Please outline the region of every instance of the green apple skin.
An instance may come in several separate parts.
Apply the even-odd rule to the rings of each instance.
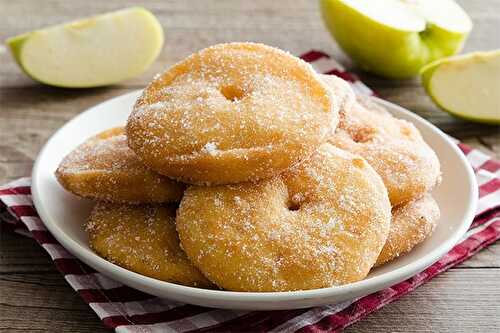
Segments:
[[[435,60],[452,55],[460,51],[468,34],[456,33],[444,30],[437,26],[431,24],[422,32],[418,32],[399,30],[386,26],[355,10],[338,0],[320,0],[320,5],[324,21],[331,34],[341,47],[355,62],[361,69],[380,76],[393,79],[406,79],[418,75],[421,68],[425,65]]]
[[[159,54],[164,40],[163,29],[153,14],[145,8],[136,6],[124,10],[135,11],[144,17],[150,20],[153,27],[154,33],[158,41],[157,51],[151,55],[150,59],[143,67],[138,68],[119,79],[104,80],[100,79],[95,82],[89,82],[85,84],[72,84],[49,81],[42,77],[37,76],[27,67],[23,61],[23,48],[28,41],[33,37],[47,29],[58,27],[54,26],[43,29],[25,33],[17,36],[11,37],[5,41],[8,46],[15,61],[26,75],[38,82],[55,87],[66,88],[91,88],[111,85],[126,79],[131,78],[140,74],[148,68],[150,64],[154,61]],[[83,28],[94,25],[94,19],[99,19],[102,15],[94,17],[86,18],[72,22],[60,25],[59,26],[64,27],[73,26],[79,28]],[[103,15],[112,14],[111,12]]]
[[[33,79],[33,80],[44,83],[40,80],[32,76],[25,68],[20,60],[21,55],[21,51],[24,44],[34,32],[28,32],[8,39],[6,42],[9,48],[14,59],[18,65],[26,75]]]
[[[439,67],[441,65],[450,61],[455,61],[449,58],[447,59],[443,59],[437,60],[423,67],[420,74],[422,84],[427,93],[436,105],[442,110],[457,118],[473,122],[481,123],[489,125],[500,125],[500,118],[480,118],[459,113],[458,113],[443,106],[433,93],[431,85],[431,79],[434,73]],[[470,55],[461,56],[461,58],[466,57],[483,57],[485,53],[477,52],[476,54]],[[500,51],[496,51],[497,54],[500,58]]]
[[[7,43],[16,62],[27,75],[31,75],[30,74],[26,72],[19,60],[20,53],[23,45],[24,43],[29,37],[33,32],[30,32],[13,37],[7,40]]]

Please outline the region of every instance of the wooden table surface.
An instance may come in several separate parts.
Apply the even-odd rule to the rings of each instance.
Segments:
[[[16,65],[4,46],[0,46],[0,184],[30,174],[33,161],[41,147],[54,131],[80,112],[95,104],[144,86],[154,74],[196,50],[219,42],[236,41],[260,41],[298,54],[311,48],[327,51],[349,67],[349,61],[340,51],[323,26],[316,1],[309,0],[293,1],[280,0],[236,1],[180,1],[143,1],[142,5],[154,12],[164,27],[166,40],[165,47],[157,62],[141,76],[112,87],[82,90],[58,89],[40,85],[27,78]],[[500,244],[495,244],[472,259],[452,269],[398,301],[389,305],[349,328],[348,332],[428,331],[485,332],[497,332],[500,325]],[[33,240],[3,232],[0,236],[0,331],[100,332],[105,330],[95,314],[73,291],[55,269],[45,252]],[[359,73],[361,77],[383,97],[416,112],[453,136],[496,157],[500,157],[500,128],[459,121],[438,110],[429,99],[417,80],[403,81],[389,81]],[[26,31],[88,15],[123,8],[133,1],[101,0],[72,1],[60,0],[37,1],[33,0],[0,0],[2,18],[0,22],[0,40]],[[464,51],[500,48],[500,0],[459,1],[472,17],[475,26]]]

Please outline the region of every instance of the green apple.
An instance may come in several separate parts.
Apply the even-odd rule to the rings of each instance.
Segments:
[[[25,73],[35,80],[49,85],[74,88],[95,87],[113,84],[138,75],[147,69],[160,53],[163,43],[163,29],[152,13],[143,8],[133,7],[88,18],[65,24],[53,26],[27,33],[8,39],[7,43],[15,59]]]
[[[500,124],[500,50],[486,52],[477,52],[436,61],[423,68],[421,75],[423,84],[428,94],[439,107],[455,116],[473,121],[494,124]]]
[[[472,28],[472,22],[464,10],[451,0],[319,0],[324,20],[329,30],[340,46],[363,70],[388,78],[407,78],[417,75],[423,66],[435,60],[455,54],[460,50],[468,34]]]

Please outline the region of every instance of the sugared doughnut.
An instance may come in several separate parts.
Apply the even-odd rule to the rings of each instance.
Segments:
[[[97,254],[110,261],[129,270],[157,279],[191,286],[208,287],[212,285],[189,261],[179,245],[179,241],[175,226],[175,209],[167,206],[153,205],[129,205],[98,202],[88,220],[86,228],[88,232],[90,246]]]
[[[142,164],[137,156],[127,145],[127,141],[123,128],[115,128],[103,132],[89,139],[74,150],[63,159],[56,172],[57,179],[64,188],[73,193],[83,197],[121,203],[145,203],[176,202],[180,201],[185,186],[175,181],[157,174]]]
[[[194,186],[187,189],[177,212],[176,224],[182,246],[189,258],[205,275],[208,279],[225,289],[239,291],[279,291],[312,289],[345,284],[363,279],[371,268],[385,243],[390,227],[391,209],[386,189],[381,179],[364,159],[324,143],[307,161],[296,166],[279,176],[259,182],[210,187]]]
[[[330,75],[320,74],[320,76],[323,81],[335,96],[338,96],[339,102],[339,114],[341,118],[344,113],[349,111],[352,106],[356,101],[356,95],[350,84],[341,78],[334,75]]]
[[[427,194],[421,198],[407,203],[393,209],[393,215],[389,235],[385,244],[376,262],[377,266],[392,260],[400,255],[408,252],[415,246],[423,241],[432,233],[435,228],[440,215],[440,211],[436,202],[431,195]]]
[[[365,98],[359,103],[355,103],[341,118],[338,128],[330,138],[331,143],[340,148],[359,155],[366,159],[369,163],[381,176],[387,188],[392,205],[396,206],[422,196],[436,185],[440,180],[440,166],[438,158],[432,149],[426,144],[418,130],[410,123],[404,120],[398,119],[389,114],[386,110]]]
[[[169,69],[151,82],[137,101],[127,123],[128,144],[148,166],[160,173],[175,179],[194,184],[223,184],[257,180],[275,175],[305,159],[324,142],[337,123],[337,98],[329,91],[309,64],[285,52],[265,45],[252,43],[230,43],[216,45],[197,52]]]

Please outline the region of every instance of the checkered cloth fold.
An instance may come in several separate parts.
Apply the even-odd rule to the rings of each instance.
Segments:
[[[122,333],[143,332],[212,332],[216,331],[287,332],[334,332],[352,324],[385,305],[396,300],[450,268],[462,262],[500,238],[500,163],[486,155],[463,144],[457,143],[474,169],[479,185],[479,206],[471,228],[458,244],[438,261],[424,271],[402,282],[380,291],[360,298],[339,304],[305,309],[281,311],[237,311],[214,309],[178,303],[152,296],[123,285],[104,276],[81,262],[65,250],[54,238],[46,228],[36,212],[31,197],[30,178],[22,178],[0,187],[0,219],[4,230],[10,230],[35,239],[49,254],[57,268],[71,286],[96,313],[105,326]],[[353,75],[347,72],[326,54],[319,51],[311,51],[301,56],[320,72],[337,75],[350,82],[358,93],[371,94],[374,93]]]

